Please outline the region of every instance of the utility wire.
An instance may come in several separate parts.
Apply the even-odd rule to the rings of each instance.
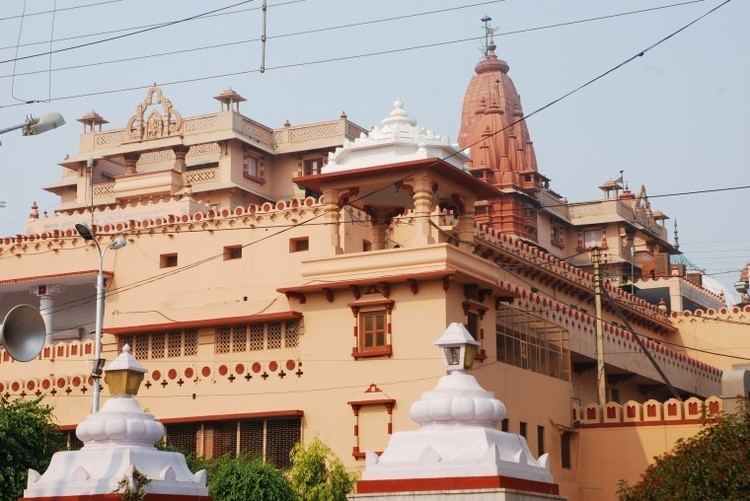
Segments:
[[[106,0],[99,2],[79,5],[61,8],[54,8],[51,10],[39,11],[4,17],[0,17],[0,21],[16,19],[26,17],[35,16],[65,11],[89,8],[90,7],[96,7],[108,4],[123,2],[125,0]],[[48,41],[41,41],[37,44],[44,44]],[[7,47],[2,47],[2,49],[9,48]]]
[[[404,47],[386,50],[297,62],[268,67],[264,70],[278,70],[352,60],[368,57],[372,57],[445,46],[450,45],[483,40],[485,36],[477,36]],[[642,56],[647,52],[709,15],[732,0],[724,0],[726,1],[705,13],[666,37],[656,42],[642,51],[597,77],[553,102],[548,103],[547,107],[551,106],[597,81],[635,59]],[[260,73],[259,69],[254,68],[218,74],[214,74],[163,82],[159,83],[163,87],[249,74]],[[152,84],[147,84],[88,92],[55,97],[52,101],[59,101],[141,90],[149,88]],[[24,105],[30,103],[15,103],[11,104],[0,105],[0,109]],[[522,118],[529,118],[530,114]],[[545,108],[536,111],[541,111]]]
[[[506,0],[491,0],[488,1],[435,10],[427,11],[404,15],[376,19],[325,27],[292,32],[276,35],[270,35],[265,38],[268,40],[285,38],[305,35],[350,28],[417,17],[454,11],[488,4],[501,2]],[[215,44],[141,55],[68,66],[53,69],[53,71],[62,71],[138,60],[182,54],[259,42],[262,38],[250,38]],[[46,70],[34,70],[21,73],[17,73],[16,76],[39,74]],[[11,75],[0,75],[0,78],[7,78]],[[706,1],[704,0],[691,0],[694,1]]]
[[[692,21],[654,43],[645,49],[581,85],[526,115],[493,132],[491,137],[545,110],[594,83],[605,76],[610,74],[665,42],[730,2],[732,0],[725,0],[724,2],[708,11]],[[224,256],[223,253],[209,256],[182,267],[136,281],[121,287],[110,290],[105,293],[107,297],[122,292],[128,291],[133,289],[196,267]],[[249,247],[284,233],[292,229],[310,223],[340,208],[334,207],[310,218],[278,231],[242,245],[242,248]],[[390,182],[365,194],[361,195],[350,201],[345,205],[350,205],[354,202],[371,196],[392,186],[394,182]],[[444,157],[439,161],[444,161],[487,139],[483,138],[474,143],[470,144],[459,150]],[[77,305],[92,301],[88,298],[82,298],[83,303],[75,303]],[[403,179],[408,178],[408,174]],[[62,311],[58,309],[53,311]]]
[[[88,38],[101,35],[106,35],[114,33],[120,33],[139,29],[163,26],[168,23],[153,23],[151,24],[139,25],[83,34],[74,35],[63,37],[53,39],[53,42],[57,42]],[[252,7],[240,9],[196,17],[196,21],[209,19],[215,17],[231,15],[246,12],[261,10],[263,7]],[[271,4],[266,7],[270,8],[284,6],[292,4],[301,3],[308,0],[292,0]],[[27,42],[19,46],[23,47],[48,44],[48,40],[39,40],[32,42]],[[0,50],[14,49],[16,45],[0,46]],[[124,0],[115,0],[119,2]]]
[[[239,2],[201,13],[154,26],[114,36],[80,44],[43,52],[20,56],[4,60],[0,60],[0,64],[19,61],[69,51],[100,44],[133,36],[163,28],[172,26],[196,19],[200,17],[219,12],[252,2],[253,0],[244,0]]]

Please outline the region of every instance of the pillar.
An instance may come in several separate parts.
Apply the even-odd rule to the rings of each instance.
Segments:
[[[475,199],[470,197],[462,197],[463,209],[458,218],[457,230],[459,241],[459,248],[469,251],[473,251],[474,243]]]
[[[184,145],[173,146],[173,151],[175,155],[174,170],[180,172],[184,172],[186,168],[186,163],[185,159],[187,154],[189,150],[189,147]]]
[[[54,331],[53,324],[55,300],[55,297],[62,293],[63,288],[59,285],[41,285],[31,289],[30,292],[39,298],[39,311],[44,321],[46,330],[46,335],[45,344],[50,344],[52,341],[52,335]]]
[[[429,176],[425,174],[420,174],[411,179],[411,183],[413,187],[413,198],[415,222],[415,227],[414,236],[412,240],[412,245],[419,246],[434,243],[431,226],[431,214],[433,202],[432,184]]]
[[[125,174],[128,175],[132,175],[136,173],[136,165],[140,155],[139,153],[127,153],[123,155],[125,163],[125,169],[126,167]]]
[[[341,246],[340,229],[340,209],[338,202],[339,190],[328,189],[323,192],[325,203],[323,207],[324,214],[324,220],[328,229],[330,245],[336,255],[342,254],[343,250]]]

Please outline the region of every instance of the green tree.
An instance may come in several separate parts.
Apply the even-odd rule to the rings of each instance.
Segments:
[[[302,443],[298,443],[292,451],[291,456],[292,465],[288,473],[288,477],[293,490],[299,500],[310,501],[346,501],[346,495],[352,491],[356,480],[356,476],[347,472],[339,458],[324,444],[316,437],[306,449]]]
[[[649,466],[637,484],[631,486],[622,481],[618,489],[618,495],[622,501],[720,500],[737,501],[750,498],[750,413],[747,408],[735,413],[725,414],[705,425],[698,434],[676,444],[672,451],[657,458],[656,462]]]
[[[26,485],[28,469],[32,468],[41,473],[45,471],[54,452],[63,446],[63,435],[53,421],[52,408],[40,403],[41,399],[28,401],[20,400],[10,401],[0,396],[0,501],[14,501],[20,498]]]
[[[256,459],[251,459],[244,457],[234,458],[225,456],[212,460],[208,480],[209,493],[215,501],[249,501],[253,500],[274,501],[295,501],[295,495],[282,472],[270,465]]]

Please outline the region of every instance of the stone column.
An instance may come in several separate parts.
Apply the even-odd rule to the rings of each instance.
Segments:
[[[36,295],[39,299],[39,312],[44,320],[46,331],[46,335],[45,344],[50,344],[52,341],[52,335],[54,331],[53,324],[55,297],[62,293],[63,287],[59,285],[41,285],[35,287],[30,290],[31,294]]]
[[[386,241],[387,218],[388,214],[387,209],[377,209],[368,207],[367,212],[372,221],[372,227],[371,240],[372,250],[381,250],[387,248]]]
[[[325,213],[324,219],[329,232],[330,244],[333,249],[335,254],[342,254],[343,250],[341,245],[340,230],[340,209],[338,202],[339,190],[328,189],[323,191],[325,202],[323,209]]]
[[[432,184],[429,176],[425,174],[419,174],[410,180],[413,187],[413,198],[415,222],[414,231],[414,236],[412,239],[412,245],[417,246],[426,245],[434,243],[431,226],[431,214],[433,202]]]
[[[186,168],[186,164],[185,159],[187,154],[189,150],[189,147],[184,145],[179,145],[172,148],[175,155],[174,170],[180,172],[184,172]]]
[[[136,173],[136,164],[140,156],[140,153],[127,153],[123,155],[125,161],[125,165],[126,169],[125,174],[128,175],[132,175]]]
[[[463,207],[462,213],[459,215],[458,220],[457,230],[459,241],[459,248],[472,252],[473,251],[475,211],[475,199],[471,197],[462,197]]]

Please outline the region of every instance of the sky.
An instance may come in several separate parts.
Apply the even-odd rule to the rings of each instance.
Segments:
[[[0,236],[21,234],[32,201],[50,213],[56,208],[56,197],[40,188],[59,179],[62,169],[55,164],[76,151],[82,127],[75,119],[94,109],[116,128],[122,128],[151,83],[157,82],[183,116],[219,111],[213,96],[230,86],[246,98],[242,113],[271,127],[335,119],[344,110],[352,121],[369,128],[388,114],[397,96],[420,125],[456,140],[464,91],[482,53],[480,40],[444,43],[483,36],[481,17],[488,14],[497,30],[498,56],[507,61],[526,115],[629,58],[724,1],[704,0],[652,11],[544,29],[529,29],[681,3],[677,0],[512,0],[485,2],[478,0],[379,0],[268,0],[266,71],[260,74],[262,17],[258,0],[224,11],[236,13],[193,20],[116,40],[49,55],[50,46],[54,50],[134,31],[130,30],[81,38],[74,36],[168,22],[239,3],[235,0],[209,2],[193,0],[0,0],[0,62],[43,52],[44,56],[0,64],[0,129],[23,122],[26,116],[57,110],[69,122],[62,128],[34,137],[23,137],[17,132],[0,135],[0,171],[5,182],[0,185]],[[616,71],[527,120],[541,172],[552,179],[552,188],[573,202],[600,198],[599,183],[623,172],[632,190],[645,184],[650,195],[750,185],[746,154],[750,113],[749,1],[733,0],[704,19]],[[652,205],[678,221],[680,250],[691,260],[730,288],[750,258],[750,227],[743,221],[750,189],[696,195],[653,197]],[[143,56],[239,41],[230,46],[158,57]],[[165,83],[233,73],[227,76],[171,85]],[[120,92],[102,92],[135,87],[139,89]],[[365,25],[331,28],[370,21]],[[398,50],[434,44],[422,49]],[[117,59],[128,61],[96,64]]]

